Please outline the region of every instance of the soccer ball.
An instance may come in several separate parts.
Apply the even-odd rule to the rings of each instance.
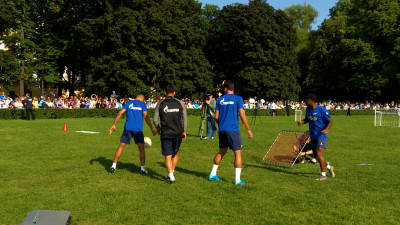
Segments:
[[[152,143],[151,139],[148,137],[144,137],[144,145],[146,148],[151,147]]]

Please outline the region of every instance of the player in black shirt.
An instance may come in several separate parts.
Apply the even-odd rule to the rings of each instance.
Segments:
[[[33,121],[34,119],[35,121],[35,116],[32,109],[33,108],[32,103],[32,98],[31,98],[29,93],[26,93],[26,97],[24,101],[23,100],[26,110],[27,121],[28,120],[30,120],[30,116],[29,113],[31,113]]]
[[[167,85],[165,93],[166,97],[165,100],[159,102],[156,107],[154,114],[153,121],[154,124],[157,129],[157,133],[161,136],[162,153],[165,157],[165,163],[168,173],[167,178],[170,184],[175,183],[175,178],[173,174],[178,161],[178,153],[181,142],[186,138],[187,118],[186,109],[183,103],[174,97],[175,93],[173,85]],[[160,125],[159,126],[158,120],[160,116]]]

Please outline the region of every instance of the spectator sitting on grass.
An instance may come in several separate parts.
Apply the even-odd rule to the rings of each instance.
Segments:
[[[59,97],[56,104],[57,108],[62,108],[63,104],[61,97],[60,99]]]
[[[54,108],[54,103],[49,97],[48,101],[46,101],[48,108]]]
[[[23,105],[21,99],[17,98],[16,100],[15,98],[14,104],[14,108],[17,109],[23,109]]]
[[[6,100],[0,100],[0,107],[1,109],[6,108],[7,108],[6,104]]]
[[[38,102],[38,106],[39,108],[43,108],[43,102],[47,99],[45,99],[42,97],[41,97]]]
[[[32,103],[34,109],[35,107],[35,109],[39,108],[38,104],[38,100],[37,97],[34,97]]]
[[[89,98],[87,96],[85,99],[85,108],[89,109],[91,104],[91,102]]]
[[[41,108],[48,108],[48,106],[47,101],[46,101],[42,99],[41,102]]]

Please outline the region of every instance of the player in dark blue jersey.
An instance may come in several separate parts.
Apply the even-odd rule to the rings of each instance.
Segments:
[[[228,147],[234,151],[235,157],[234,165],[235,169],[235,185],[243,185],[245,184],[240,178],[242,163],[241,153],[242,147],[242,140],[240,134],[238,116],[239,115],[243,123],[247,129],[249,138],[252,139],[253,135],[246,118],[243,107],[243,98],[234,94],[234,83],[228,80],[224,82],[223,89],[225,94],[218,99],[216,105],[215,118],[218,124],[219,132],[219,146],[220,150],[214,158],[214,164],[211,172],[209,176],[209,180],[220,180],[216,173],[219,165],[223,157],[227,151]]]
[[[115,171],[117,163],[126,144],[130,144],[131,139],[133,138],[138,147],[139,151],[141,166],[140,174],[145,174],[149,173],[145,169],[145,154],[144,145],[143,124],[143,117],[150,128],[153,135],[156,135],[156,131],[154,130],[150,121],[147,114],[147,106],[144,102],[145,98],[142,94],[138,94],[135,100],[128,101],[117,115],[112,126],[109,131],[110,136],[115,129],[116,129],[116,125],[121,116],[126,112],[126,121],[124,126],[124,130],[120,140],[120,144],[115,154],[113,163],[110,169],[110,173],[113,173]]]
[[[311,146],[316,157],[320,164],[321,170],[321,176],[316,180],[327,180],[325,168],[328,168],[330,174],[333,178],[335,176],[334,167],[327,164],[323,156],[323,152],[326,147],[328,135],[328,132],[331,127],[333,123],[330,115],[326,108],[322,107],[317,104],[317,98],[315,94],[308,94],[306,97],[306,104],[307,106],[305,119],[297,122],[299,126],[308,122],[311,141]]]

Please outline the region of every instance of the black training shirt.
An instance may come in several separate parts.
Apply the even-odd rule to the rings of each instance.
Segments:
[[[161,138],[182,138],[182,133],[187,127],[187,118],[186,109],[183,103],[177,99],[172,97],[168,97],[164,100],[159,102],[156,107],[153,118],[153,122],[156,127],[159,127],[158,123],[158,119],[160,116],[161,130]]]

